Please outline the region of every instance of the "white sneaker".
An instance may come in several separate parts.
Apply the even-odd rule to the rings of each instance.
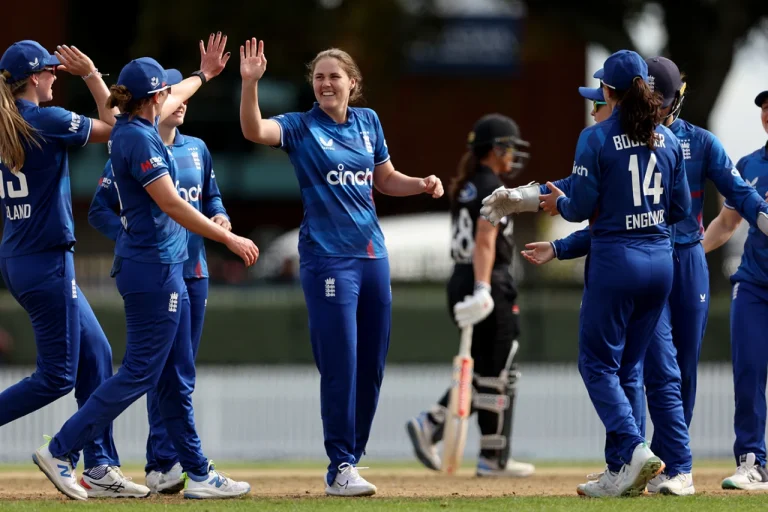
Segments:
[[[150,494],[150,490],[148,487],[135,483],[129,478],[124,476],[119,467],[109,466],[104,476],[98,479],[93,478],[84,473],[80,480],[80,484],[86,491],[89,498],[147,498]]]
[[[171,494],[179,493],[184,488],[185,482],[183,476],[183,470],[180,463],[176,463],[168,472],[164,473],[157,471],[152,471],[146,475],[146,484],[152,493]]]
[[[415,453],[419,461],[429,469],[439,471],[441,466],[441,461],[438,453],[436,444],[433,443],[434,427],[428,418],[427,413],[423,412],[416,417],[410,419],[406,425],[407,431]]]
[[[588,482],[577,485],[577,492],[579,495],[597,498],[604,497],[615,497],[620,495],[618,485],[619,477],[619,473],[610,471],[607,469],[602,473],[587,475]]]
[[[88,496],[86,490],[78,484],[75,472],[69,460],[55,459],[51,454],[48,447],[51,438],[47,438],[47,442],[36,451],[32,456],[33,461],[61,493],[72,499],[79,500],[87,500]]]
[[[358,468],[348,463],[343,463],[338,467],[339,471],[331,485],[326,485],[326,494],[333,496],[342,496],[346,497],[363,496],[369,496],[374,495],[377,491],[377,487],[364,479],[358,474],[358,469],[368,469],[366,468]]]
[[[242,496],[250,492],[251,488],[247,482],[239,482],[227,478],[215,470],[213,462],[209,462],[208,473],[205,479],[201,481],[196,481],[187,473],[185,473],[185,484],[183,493],[184,498],[193,499],[212,499],[233,498]]]
[[[740,464],[733,475],[723,480],[721,486],[724,489],[755,490],[768,490],[768,473],[765,468],[756,463],[756,458],[753,452],[740,456]]]
[[[516,461],[509,458],[506,465],[503,469],[499,467],[498,462],[489,460],[483,457],[479,457],[476,469],[476,476],[481,477],[527,477],[533,474],[535,470],[534,465],[527,463]]]
[[[647,489],[649,493],[659,493],[664,495],[687,496],[695,494],[695,490],[691,473],[680,473],[672,477],[662,474],[655,477],[648,484]],[[657,481],[661,477],[661,481],[656,485],[652,486],[652,482]]]
[[[644,493],[648,482],[664,470],[665,466],[662,460],[653,453],[645,442],[637,445],[634,449],[630,463],[624,465],[618,474],[619,478],[617,485],[620,496],[638,496]]]

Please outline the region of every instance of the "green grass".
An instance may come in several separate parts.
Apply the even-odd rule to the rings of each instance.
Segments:
[[[47,511],[104,510],[107,505],[110,511],[118,512],[171,511],[175,510],[216,512],[221,511],[275,510],[280,511],[410,511],[429,510],[452,511],[489,511],[498,512],[504,510],[525,511],[529,510],[540,511],[613,511],[632,512],[661,506],[672,508],[676,511],[690,511],[703,512],[733,509],[741,511],[765,510],[767,498],[763,495],[739,495],[735,496],[697,496],[684,498],[662,497],[647,497],[628,499],[605,499],[599,500],[574,497],[520,497],[475,499],[465,498],[443,499],[388,499],[366,498],[349,499],[341,498],[247,499],[180,503],[157,499],[127,502],[109,501],[72,502],[52,501],[1,502],[0,507],[4,511]]]

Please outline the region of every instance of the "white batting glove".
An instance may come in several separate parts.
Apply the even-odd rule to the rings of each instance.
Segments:
[[[758,212],[757,219],[757,225],[760,230],[764,235],[768,236],[768,214],[762,212]]]
[[[456,304],[453,309],[456,322],[462,328],[479,323],[491,314],[494,308],[494,302],[490,294],[491,288],[487,283],[476,282],[474,294],[466,296],[464,300]]]
[[[483,199],[480,214],[495,226],[500,222],[500,220],[510,214],[525,212],[539,212],[539,184],[533,182],[527,185],[509,189],[502,186],[498,188],[490,195]]]

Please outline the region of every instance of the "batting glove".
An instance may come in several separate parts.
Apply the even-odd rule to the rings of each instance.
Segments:
[[[477,324],[490,315],[494,308],[494,302],[490,294],[491,288],[489,284],[481,282],[476,282],[473,295],[466,296],[464,300],[456,304],[453,309],[455,320],[459,326],[462,328]]]

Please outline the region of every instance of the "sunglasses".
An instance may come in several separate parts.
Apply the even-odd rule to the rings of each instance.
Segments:
[[[592,101],[593,105],[593,111],[598,111],[600,106],[603,106],[608,104],[604,101],[596,101],[594,100]]]
[[[56,74],[56,67],[45,67],[38,73],[47,72],[48,72],[55,76]]]

